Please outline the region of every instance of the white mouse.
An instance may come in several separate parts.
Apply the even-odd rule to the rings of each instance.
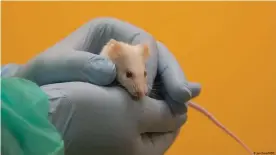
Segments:
[[[145,66],[146,61],[149,56],[149,49],[147,45],[145,44],[132,45],[122,42],[117,41],[113,39],[111,39],[103,48],[100,54],[108,58],[115,64],[117,72],[116,80],[124,87],[125,87],[130,94],[136,99],[140,99],[144,97],[148,92],[147,79],[146,64]]]

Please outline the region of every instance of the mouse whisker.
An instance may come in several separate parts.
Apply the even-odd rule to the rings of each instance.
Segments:
[[[153,88],[149,91],[153,92],[151,91],[158,92],[160,91],[160,89]]]
[[[158,93],[153,91],[149,94],[158,95]]]
[[[151,90],[151,94],[152,93],[158,94],[159,90],[153,90],[155,89]]]
[[[156,94],[151,93],[149,96],[149,97],[157,99],[158,98],[160,98],[160,96]]]
[[[157,86],[159,85],[151,85],[153,86],[149,86],[147,87],[153,89],[154,88],[158,88],[163,87],[161,85]]]

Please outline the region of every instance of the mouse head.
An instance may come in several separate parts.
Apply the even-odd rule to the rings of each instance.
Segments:
[[[108,56],[111,60],[116,65],[117,71],[117,81],[128,90],[128,91],[135,99],[139,99],[143,97],[147,94],[148,91],[147,80],[146,61],[149,56],[149,49],[147,45],[145,44],[131,45],[111,39],[108,43],[107,46],[109,46],[107,54]]]

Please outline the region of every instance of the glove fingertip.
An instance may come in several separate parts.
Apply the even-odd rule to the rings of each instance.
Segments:
[[[188,85],[189,90],[190,89],[192,96],[192,98],[194,98],[200,95],[201,91],[201,85],[199,83],[193,82],[189,82]]]
[[[116,77],[116,69],[115,64],[106,58],[98,56],[95,56],[91,58],[85,66],[83,72],[85,75],[88,81],[94,84],[103,86],[111,84],[115,79]]]

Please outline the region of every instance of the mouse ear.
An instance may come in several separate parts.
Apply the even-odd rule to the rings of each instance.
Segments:
[[[149,47],[149,45],[145,43],[143,44],[138,45],[142,48],[142,54],[145,60],[150,56]]]
[[[119,42],[113,39],[112,39],[106,44],[109,46],[108,55],[111,60],[114,60],[120,56],[121,48],[121,46]]]

